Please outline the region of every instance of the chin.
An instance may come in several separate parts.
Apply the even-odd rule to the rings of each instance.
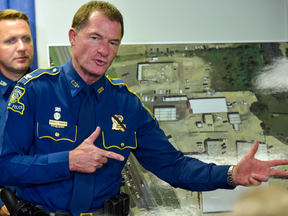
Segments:
[[[19,73],[22,73],[27,71],[29,67],[29,65],[27,66],[23,67],[25,66],[21,67],[15,68],[18,72],[19,70]]]
[[[90,72],[92,75],[99,76],[103,76],[104,75],[106,71],[92,71]]]

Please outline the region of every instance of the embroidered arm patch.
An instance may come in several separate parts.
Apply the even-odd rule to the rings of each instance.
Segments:
[[[16,85],[11,94],[7,108],[19,113],[20,113],[22,116],[25,109],[25,105],[19,101],[21,97],[25,94],[25,89],[21,87],[17,86]]]

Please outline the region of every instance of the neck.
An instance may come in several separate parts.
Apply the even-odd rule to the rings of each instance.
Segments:
[[[4,69],[0,68],[1,71],[4,76],[13,81],[17,81],[21,79],[21,77],[29,70],[27,69],[26,71],[20,72],[15,73],[15,72],[8,71]]]
[[[74,68],[78,74],[83,80],[87,85],[91,85],[95,83],[103,77],[103,75],[100,76],[95,74],[89,73],[89,71],[88,71],[84,68],[80,66],[76,60],[72,58],[72,64]]]
[[[98,76],[89,74],[81,74],[77,72],[82,79],[84,80],[87,85],[91,85],[95,83],[102,78],[102,76]]]

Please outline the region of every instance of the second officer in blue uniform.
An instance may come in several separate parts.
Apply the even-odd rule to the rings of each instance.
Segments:
[[[32,39],[29,24],[29,19],[27,15],[19,11],[10,9],[0,11],[0,79],[0,146],[2,146],[4,126],[5,126],[7,117],[7,108],[8,100],[13,89],[17,82],[21,77],[27,73],[31,72],[30,63],[31,65],[34,56]],[[0,200],[0,215],[5,215],[6,208],[3,204],[2,200]],[[14,191],[16,189],[10,188]]]

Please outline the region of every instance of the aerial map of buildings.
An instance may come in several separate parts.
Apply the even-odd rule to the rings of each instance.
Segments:
[[[168,139],[175,148],[187,156],[197,158],[205,162],[221,165],[236,164],[252,147],[254,140],[258,140],[260,144],[256,157],[261,160],[288,159],[288,107],[288,63],[286,55],[288,54],[288,43],[233,43],[211,44],[190,44],[151,44],[121,45],[114,61],[106,74],[113,78],[120,78],[128,85],[130,90],[136,93],[145,105],[155,116]],[[131,153],[122,173],[125,184],[121,189],[130,195],[130,215],[179,215],[192,216],[197,215],[222,216],[229,215],[234,203],[247,188],[238,187],[234,190],[219,190],[208,192],[197,192],[174,188],[143,168]],[[55,66],[63,64],[71,57],[71,46],[49,46],[49,56],[50,66]],[[288,185],[288,180],[274,177],[269,179],[267,184],[280,186],[287,191]],[[288,170],[288,166],[280,166],[273,169]]]

